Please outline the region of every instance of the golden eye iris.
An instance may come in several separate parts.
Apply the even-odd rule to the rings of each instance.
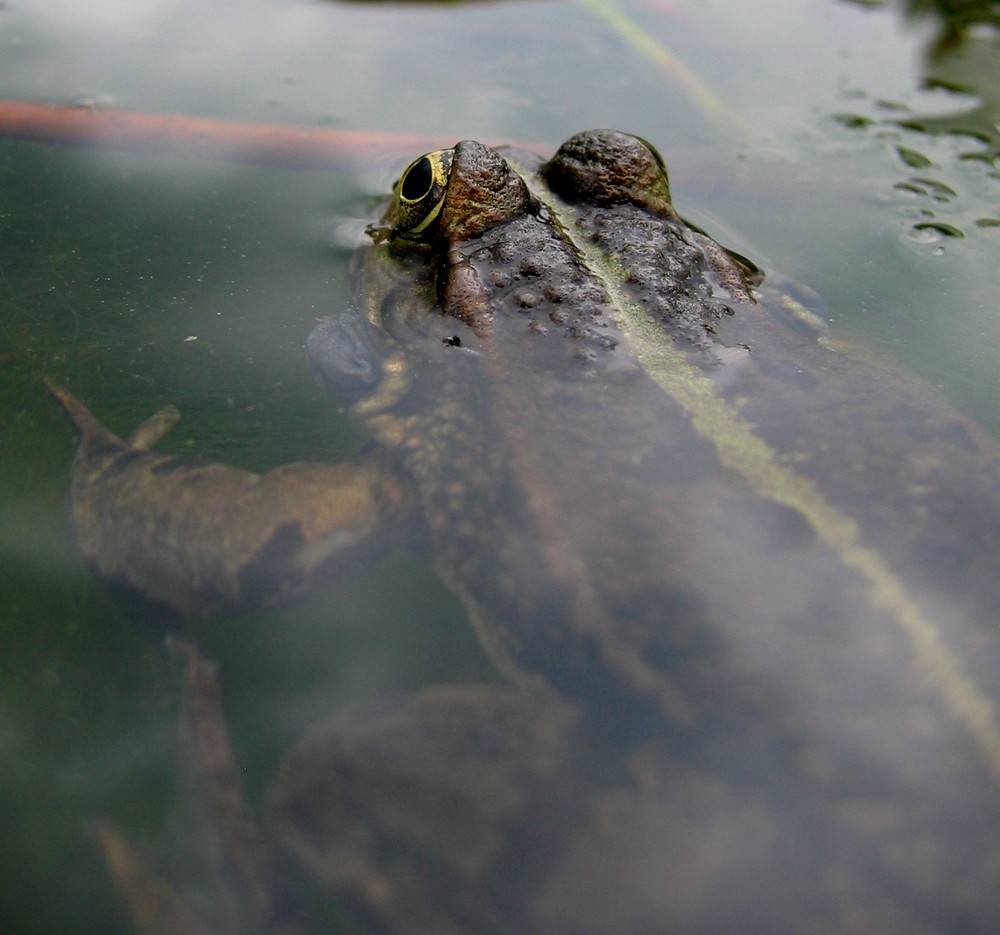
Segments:
[[[417,159],[406,169],[395,186],[395,193],[398,224],[395,233],[404,237],[417,239],[436,221],[444,202],[454,149],[431,152]]]

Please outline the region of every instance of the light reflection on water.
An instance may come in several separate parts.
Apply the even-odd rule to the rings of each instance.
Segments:
[[[667,158],[679,208],[726,243],[821,292],[836,332],[900,357],[998,435],[995,231],[975,221],[1000,216],[998,181],[990,164],[961,158],[978,147],[953,131],[995,123],[997,78],[989,35],[930,62],[933,26],[907,24],[893,12],[831,2],[631,6],[628,11],[723,103],[732,120],[706,118],[691,95],[580,6],[560,1],[439,9],[287,2],[233,6],[204,2],[51,2],[0,7],[0,96],[60,103],[83,97],[129,109],[272,122],[556,143],[584,126],[616,125],[650,138]],[[7,645],[0,683],[0,742],[4,877],[19,899],[4,906],[8,932],[93,931],[114,932],[123,925],[82,824],[99,813],[140,833],[156,827],[172,782],[173,686],[150,632],[132,625],[87,578],[65,533],[63,499],[71,450],[68,429],[38,383],[41,373],[57,373],[123,432],[167,402],[180,404],[185,418],[167,445],[260,468],[292,459],[342,458],[364,443],[310,379],[301,348],[314,320],[347,302],[347,252],[337,227],[386,186],[409,157],[341,173],[282,170],[0,141],[0,297],[4,391],[0,396],[7,451],[0,467],[3,513],[0,577]],[[449,670],[486,671],[456,604],[423,568],[398,557],[329,598],[277,615],[193,627],[192,634],[224,661],[233,720],[252,791],[260,789],[304,714],[384,688],[417,683]],[[968,81],[977,99],[920,89],[924,77]],[[913,227],[932,220],[959,227],[962,240]],[[900,148],[922,153],[928,164],[918,168],[900,159]],[[873,121],[854,129],[833,118],[847,112]]]

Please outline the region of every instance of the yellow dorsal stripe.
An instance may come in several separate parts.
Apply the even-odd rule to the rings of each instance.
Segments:
[[[534,179],[534,191],[558,217],[564,232],[603,282],[621,319],[617,324],[627,336],[641,364],[660,387],[686,411],[696,431],[713,444],[722,465],[740,475],[757,495],[796,510],[835,552],[845,566],[859,573],[868,583],[871,602],[888,612],[911,644],[920,670],[979,748],[998,782],[1000,778],[1000,727],[993,704],[963,667],[962,661],[942,637],[938,629],[904,587],[878,551],[860,544],[857,522],[827,501],[813,480],[798,474],[780,460],[780,456],[717,392],[713,383],[665,338],[657,322],[629,297],[623,286],[624,270],[579,233],[574,218]]]

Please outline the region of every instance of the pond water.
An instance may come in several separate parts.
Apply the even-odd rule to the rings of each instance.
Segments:
[[[5,648],[0,660],[1,930],[10,933],[129,931],[86,825],[96,815],[111,819],[138,839],[162,829],[174,789],[176,682],[154,626],[134,621],[88,576],[67,533],[65,501],[73,433],[40,382],[44,373],[66,384],[121,433],[169,402],[184,414],[163,447],[261,470],[291,460],[334,460],[358,451],[365,439],[315,383],[304,362],[303,341],[317,319],[347,303],[347,260],[379,196],[419,151],[394,136],[519,142],[549,151],[577,130],[607,125],[642,135],[664,153],[680,213],[765,268],[810,286],[822,297],[832,337],[908,366],[999,439],[1000,203],[1000,44],[987,22],[948,42],[942,20],[895,6],[816,0],[596,0],[465,4],[327,3],[308,0],[69,2],[0,3],[0,99],[88,108],[357,131],[382,141],[374,157],[346,155],[319,169],[274,158],[255,163],[182,146],[68,144],[0,129],[0,390],[2,539],[0,606]],[[193,623],[188,631],[224,667],[227,710],[252,799],[303,725],[334,706],[437,680],[491,678],[459,604],[418,560],[395,553],[358,578],[288,611]]]

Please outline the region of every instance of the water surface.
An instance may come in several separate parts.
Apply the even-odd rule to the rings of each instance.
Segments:
[[[940,20],[908,17],[896,6],[821,1],[617,3],[615,8],[660,50],[640,48],[592,4],[558,0],[440,6],[252,0],[237,7],[207,0],[10,3],[0,6],[0,98],[268,123],[554,145],[586,126],[614,126],[649,138],[666,157],[679,210],[728,245],[819,292],[834,336],[911,367],[1000,438],[997,380],[1000,178],[994,166],[1000,83],[996,34],[981,26],[951,44]],[[127,931],[85,824],[100,814],[139,836],[160,832],[174,785],[175,681],[150,620],[138,624],[86,574],[67,535],[64,501],[72,433],[39,382],[48,373],[91,402],[111,428],[124,432],[169,401],[185,416],[164,446],[261,470],[291,459],[336,459],[356,451],[365,441],[306,372],[302,345],[314,321],[347,301],[347,261],[362,220],[415,152],[388,150],[383,157],[320,170],[201,157],[198,153],[115,150],[0,137],[0,418],[5,446],[0,461],[0,613],[6,636],[0,667],[0,827],[4,888],[0,925],[6,932]],[[463,611],[419,561],[395,554],[359,579],[286,612],[195,624],[190,631],[223,666],[235,741],[251,795],[258,793],[301,725],[336,705],[433,680],[488,678],[488,667],[464,625]]]

